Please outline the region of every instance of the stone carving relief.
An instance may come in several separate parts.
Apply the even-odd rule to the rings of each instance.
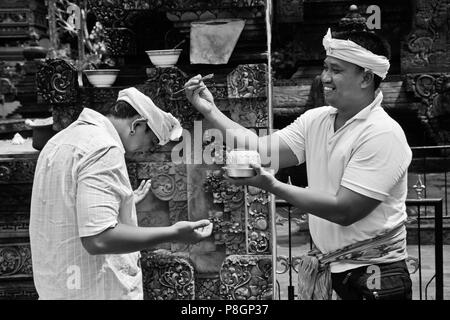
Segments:
[[[226,258],[221,268],[220,275],[221,285],[220,294],[224,300],[265,300],[272,299],[273,290],[272,271],[272,265],[271,256],[247,255],[233,255]]]
[[[267,66],[264,64],[249,64],[245,65],[240,65],[227,76],[228,96],[230,98],[243,98],[266,97],[266,82]]]
[[[435,68],[450,67],[450,60],[446,52],[449,41],[446,30],[448,0],[433,0],[433,1],[419,0],[415,1],[416,7],[416,14],[414,15],[413,28],[403,44],[402,56],[401,61],[403,73],[410,72],[418,72],[428,70]]]
[[[2,34],[2,46],[7,47],[20,46],[29,41],[30,32],[35,32],[39,35],[45,34],[48,27],[46,19],[46,12],[43,1],[37,1],[33,2],[27,1],[3,1],[0,10],[0,34]]]
[[[191,262],[186,257],[178,256],[164,250],[159,250],[154,252],[148,251],[142,251],[141,264],[143,275],[144,299],[155,300],[194,300],[195,294],[194,269]]]
[[[247,128],[252,127],[259,127],[263,128],[268,127],[268,116],[267,112],[268,108],[266,99],[262,98],[256,99],[234,99],[228,102],[231,116],[231,119],[236,122]]]
[[[266,191],[250,186],[248,186],[246,196],[247,218],[248,238],[247,236],[248,246],[248,253],[259,254],[271,254],[271,230],[270,226],[271,220],[269,206],[270,206],[269,197],[270,197]]]
[[[135,86],[141,91],[149,96],[158,107],[170,113],[177,118],[185,129],[190,129],[193,125],[193,121],[200,118],[201,115],[192,107],[183,94],[176,95],[173,93],[181,89],[182,89],[189,78],[189,76],[179,69],[175,67],[171,67],[167,68],[148,68],[147,73],[148,79],[144,85]]]
[[[226,250],[226,254],[247,254],[245,239],[245,221],[244,192],[242,188],[230,184],[223,179],[221,170],[209,170],[204,183],[204,191],[213,195],[213,203],[218,205],[219,210],[211,210],[209,219],[213,222],[213,234],[216,245],[225,245]]]
[[[148,10],[169,11],[168,18],[174,21],[174,17],[181,17],[183,12],[192,18],[193,13],[196,20],[206,13],[215,11],[222,12],[227,8],[231,9],[254,8],[260,7],[263,9],[265,5],[265,1],[259,0],[230,0],[222,1],[216,0],[212,1],[176,0],[127,0],[123,1],[115,0],[110,1],[92,0],[88,0],[88,6],[96,16],[101,23],[108,27],[119,27],[124,25],[136,11]],[[221,10],[216,9],[221,8]]]
[[[0,300],[13,300],[24,299],[29,300],[38,298],[38,295],[32,281],[27,282],[18,282],[14,284],[14,286],[9,285],[3,286],[0,282]]]
[[[171,224],[173,224],[179,221],[188,221],[188,208],[187,201],[170,201],[169,204],[169,217]]]
[[[221,299],[219,294],[220,290],[220,279],[219,275],[197,275],[195,279],[195,285],[196,293],[195,295],[197,300],[217,300]]]
[[[152,179],[151,191],[162,201],[187,201],[187,187],[186,170],[185,165],[176,165],[171,163],[143,162],[137,163],[137,173],[138,179]]]
[[[46,63],[41,65],[36,76],[36,81],[38,97],[38,101],[41,103],[47,103],[54,104],[75,102],[77,98],[77,90],[78,86],[77,81],[77,73],[75,67],[63,60],[57,59],[59,60],[47,60]]]
[[[119,27],[123,26],[123,21],[126,21],[127,13],[124,7],[128,5],[130,1],[124,1],[114,0],[110,1],[94,0],[87,0],[87,7],[96,17],[99,22],[106,28],[111,27]],[[146,1],[138,1],[143,3]]]
[[[32,273],[31,252],[29,244],[16,244],[12,245],[6,244],[8,245],[0,245],[0,279],[12,276],[26,276],[31,277]]]
[[[187,192],[187,174],[185,165],[177,165],[167,162],[138,162],[133,166],[129,165],[129,171],[131,170],[138,181],[134,182],[138,185],[139,180],[146,179],[151,179],[151,192],[160,200],[168,203],[168,218],[171,225],[179,221],[189,221],[188,215]],[[158,217],[148,213],[144,216],[140,217],[139,225],[144,226],[148,226],[161,225],[157,221]],[[170,247],[173,252],[184,252],[189,249],[189,245],[178,243],[171,243]]]
[[[134,32],[127,28],[106,28],[106,43],[108,51],[111,56],[115,56],[136,55],[136,38]]]
[[[174,177],[170,175],[162,173],[161,175],[161,173],[152,179],[151,191],[161,200],[166,201],[171,200],[174,195],[176,190],[175,181]]]
[[[179,100],[183,98],[183,95],[175,96],[173,93],[183,88],[184,84],[188,79],[188,75],[176,67],[170,67],[166,68],[148,68],[147,71],[148,80],[146,81],[147,86],[143,91],[150,96],[155,99],[162,99]],[[162,100],[157,102],[163,102]]]
[[[117,100],[118,92],[123,88],[112,87],[108,88],[92,87],[84,87],[79,89],[80,95],[80,102],[83,107],[88,107],[93,109],[97,109],[97,107],[108,103],[113,103]]]
[[[36,160],[27,160],[23,159],[19,161],[10,161],[0,162],[0,183],[18,183],[33,182],[34,173],[36,164]]]
[[[29,222],[29,214],[20,212],[15,212],[11,213],[0,213],[0,233],[4,234],[9,233],[16,235],[18,233],[23,233],[28,234]]]
[[[212,94],[215,99],[227,99],[228,96],[227,85],[217,84],[213,84],[215,85],[208,85],[208,88]]]
[[[0,12],[0,22],[1,24],[12,23],[16,23],[18,24],[27,22],[27,13],[26,11],[18,12],[14,12],[10,11],[12,12]]]
[[[408,74],[406,77],[407,92],[413,92],[415,97],[420,99],[419,117],[427,129],[428,133],[434,140],[440,144],[447,144],[450,140],[450,130],[448,129],[450,124],[449,116],[450,112],[450,74],[442,73],[437,73],[435,74]]]

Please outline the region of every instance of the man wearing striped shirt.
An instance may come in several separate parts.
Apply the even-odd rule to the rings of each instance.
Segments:
[[[180,136],[182,130],[177,119],[157,108],[149,98],[134,88],[129,88],[119,92],[119,98],[113,107],[105,108],[103,114],[88,108],[84,109],[76,121],[50,139],[39,155],[33,185],[30,219],[30,238],[34,281],[40,299],[143,299],[142,275],[139,263],[139,251],[150,248],[157,244],[171,241],[195,243],[211,235],[211,225],[207,219],[194,222],[182,221],[166,227],[138,227],[135,206],[136,199],[129,181],[124,154],[140,151],[154,151],[158,143],[162,145]],[[149,191],[149,182],[139,188],[138,196],[142,198]]]

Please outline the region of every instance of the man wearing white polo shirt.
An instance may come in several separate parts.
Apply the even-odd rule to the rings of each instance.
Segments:
[[[321,254],[340,253],[339,258],[332,259],[328,267],[331,272],[332,287],[342,299],[411,299],[411,281],[406,264],[406,230],[404,224],[406,220],[407,169],[413,157],[402,129],[382,108],[383,94],[378,89],[381,80],[385,78],[389,68],[389,47],[374,34],[366,32],[350,32],[334,38],[329,30],[322,41],[327,55],[321,77],[325,99],[328,105],[307,111],[287,127],[269,136],[259,137],[247,130],[247,135],[242,135],[244,128],[229,119],[215,106],[213,97],[197,75],[186,83],[186,96],[214,127],[229,135],[234,133],[235,142],[244,144],[247,139],[246,147],[257,146],[261,155],[270,155],[272,163],[282,168],[296,165],[306,161],[309,187],[303,188],[282,183],[258,165],[254,165],[257,176],[245,179],[233,179],[235,183],[255,186],[268,191],[309,213],[309,227],[314,244]],[[370,245],[361,248],[361,243]],[[317,294],[309,297],[315,299]]]

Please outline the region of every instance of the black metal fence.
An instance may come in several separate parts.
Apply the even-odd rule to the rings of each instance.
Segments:
[[[443,300],[444,294],[444,273],[443,268],[444,264],[443,255],[444,250],[443,235],[443,199],[408,199],[406,202],[407,207],[415,207],[417,210],[417,218],[409,221],[409,232],[414,228],[413,223],[417,231],[417,249],[418,257],[409,256],[407,260],[408,264],[412,266],[411,274],[418,272],[418,287],[420,300],[428,300],[428,289],[434,279],[435,285],[435,300]],[[288,231],[288,255],[277,255],[277,275],[287,277],[287,281],[283,281],[287,284],[287,300],[294,300],[296,296],[297,276],[298,271],[296,267],[300,256],[293,254],[292,231],[292,206],[283,200],[276,200],[277,209],[283,208],[287,210],[287,217],[286,219]],[[427,281],[423,276],[422,264],[423,265],[422,249],[423,244],[421,235],[422,231],[422,212],[426,212],[429,207],[433,208],[434,215],[433,218],[434,222],[433,226],[434,230],[433,234],[434,250],[434,264],[435,274]],[[281,301],[281,287],[279,279],[277,279],[278,293]],[[309,235],[308,245],[308,249],[312,249],[312,242]],[[424,281],[426,281],[425,289],[423,285]]]
[[[448,174],[450,171],[450,145],[446,145],[444,146],[430,146],[412,147],[413,159],[409,167],[409,176],[412,180],[415,176],[416,180],[410,181],[415,183],[411,186],[417,195],[410,194],[409,198],[417,197],[418,198],[443,198],[443,217],[449,217],[448,192],[449,192],[448,183]],[[428,211],[423,213],[426,216],[433,213]]]
[[[413,259],[417,259],[417,266],[413,273],[415,273],[418,269],[419,275],[419,299],[423,300],[423,284],[422,267],[423,263],[422,258],[422,241],[421,233],[422,229],[421,212],[425,211],[426,213],[428,207],[433,207],[434,217],[434,257],[435,261],[434,265],[435,269],[435,273],[426,284],[425,289],[425,299],[428,299],[428,288],[434,279],[435,281],[435,300],[443,300],[444,295],[443,290],[444,285],[443,278],[444,273],[443,270],[443,203],[442,199],[408,199],[406,202],[407,207],[417,207],[417,239],[418,257]]]

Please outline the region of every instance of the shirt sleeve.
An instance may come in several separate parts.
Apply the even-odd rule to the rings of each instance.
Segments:
[[[396,135],[391,132],[383,132],[364,141],[353,153],[346,167],[342,178],[341,185],[351,190],[374,199],[384,202],[389,195],[391,190],[403,175],[406,173],[412,158],[412,153],[406,142],[402,142]]]
[[[76,203],[78,228],[80,237],[85,237],[98,234],[109,228],[113,227],[117,225],[123,190],[124,182],[127,177],[124,177],[122,166],[126,166],[123,157],[123,153],[116,147],[109,147],[97,151],[89,155],[82,161],[78,169],[77,198]]]
[[[305,142],[306,120],[306,115],[301,115],[303,116],[298,117],[294,122],[284,128],[280,130],[275,132],[274,134],[283,140],[290,148],[297,158],[299,164],[305,162]]]

